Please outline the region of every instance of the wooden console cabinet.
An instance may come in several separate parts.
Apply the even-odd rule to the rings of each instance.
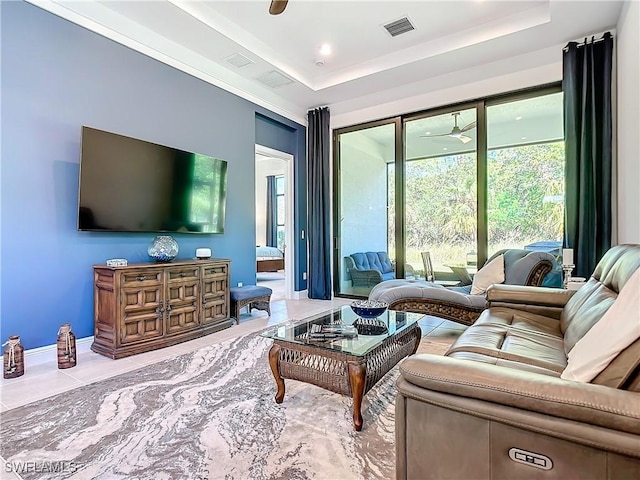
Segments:
[[[91,347],[93,351],[115,359],[168,346],[196,338],[231,326],[229,292],[229,277],[230,261],[225,259],[178,261],[167,263],[147,263],[116,267],[101,265],[94,266],[94,341]]]

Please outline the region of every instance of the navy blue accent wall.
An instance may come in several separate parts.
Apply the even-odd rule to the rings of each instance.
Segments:
[[[1,237],[0,338],[4,341],[9,335],[18,334],[28,349],[54,343],[60,323],[70,322],[79,338],[93,335],[92,266],[113,257],[125,257],[131,262],[148,261],[147,248],[155,234],[137,234],[78,232],[76,226],[81,126],[85,125],[228,160],[229,164],[226,226],[224,235],[175,235],[180,247],[179,259],[193,258],[196,247],[210,247],[216,257],[231,258],[231,282],[253,283],[255,276],[255,197],[249,178],[255,176],[256,115],[286,127],[296,162],[305,165],[305,127],[245,100],[24,2],[1,2],[1,111],[2,131],[1,154]],[[268,131],[259,133],[263,145],[280,144],[280,134]],[[299,223],[304,208],[297,204]]]
[[[294,288],[297,292],[307,289],[307,281],[302,276],[306,271],[307,265],[306,218],[306,129],[294,128],[296,124],[287,119],[281,117],[277,119],[273,114],[269,118],[263,114],[256,113],[256,143],[268,147],[294,155],[294,223],[296,243],[295,266],[295,283]]]

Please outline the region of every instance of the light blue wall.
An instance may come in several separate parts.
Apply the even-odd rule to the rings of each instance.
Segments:
[[[296,167],[305,165],[304,140],[305,128],[238,97],[23,2],[0,2],[1,14],[2,164],[1,175],[1,340],[17,333],[27,349],[54,343],[59,325],[68,321],[79,338],[93,335],[92,266],[114,257],[125,257],[131,262],[148,261],[147,247],[155,234],[136,234],[77,232],[76,226],[81,125],[85,125],[227,160],[229,164],[226,226],[224,235],[175,235],[180,247],[179,259],[192,258],[196,247],[209,246],[216,257],[232,259],[231,281],[250,283],[255,279],[255,206],[253,187],[255,163],[256,113],[281,126],[296,157]],[[265,145],[281,143],[281,134],[273,138],[267,132],[261,140]]]

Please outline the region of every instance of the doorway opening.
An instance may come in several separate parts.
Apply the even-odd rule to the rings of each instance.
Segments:
[[[256,144],[255,155],[256,243],[256,284],[273,289],[271,300],[293,299],[295,271],[294,265],[295,251],[293,236],[294,209],[293,196],[293,155],[264,146]]]

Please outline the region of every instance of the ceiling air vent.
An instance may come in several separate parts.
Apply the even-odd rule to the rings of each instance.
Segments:
[[[392,37],[395,37],[413,30],[415,30],[415,28],[406,16],[402,18],[384,25],[383,26]]]
[[[236,53],[224,59],[227,60],[226,61],[237,68],[241,68],[256,62],[254,62],[245,56],[239,53]]]
[[[260,76],[255,79],[271,88],[276,88],[285,85],[293,83],[293,80],[276,70],[271,71],[267,72]]]

